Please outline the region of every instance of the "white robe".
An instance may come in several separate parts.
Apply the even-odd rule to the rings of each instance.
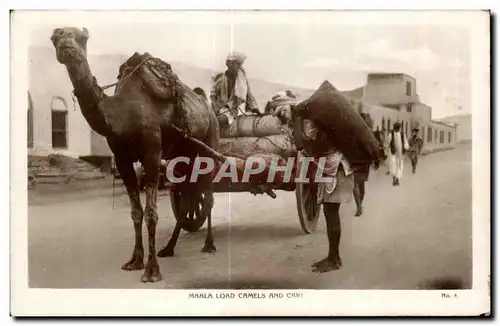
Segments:
[[[405,150],[409,150],[409,145],[407,139],[405,135],[403,135],[404,140],[404,144],[402,143],[401,138],[401,131],[397,132],[394,132],[395,141],[394,141],[396,152],[397,153],[393,154],[389,151],[389,169],[392,176],[401,179],[403,174],[404,159],[403,152],[403,145]],[[389,133],[388,137],[389,150],[390,146],[392,139],[392,133]]]

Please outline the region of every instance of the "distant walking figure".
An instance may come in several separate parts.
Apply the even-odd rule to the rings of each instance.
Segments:
[[[403,132],[401,132],[401,124],[397,121],[393,126],[393,130],[389,133],[388,137],[389,149],[389,162],[390,172],[393,178],[393,186],[399,186],[402,177],[403,171],[404,161],[403,161],[405,152],[409,149],[408,142]]]
[[[412,173],[415,174],[418,161],[418,157],[421,153],[421,152],[423,145],[423,141],[419,136],[419,129],[415,127],[412,131],[412,135],[409,141],[410,150],[409,148],[408,153],[412,166]]]

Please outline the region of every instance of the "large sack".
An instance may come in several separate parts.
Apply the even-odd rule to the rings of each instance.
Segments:
[[[262,137],[249,137],[227,138],[223,138],[219,139],[219,146],[218,151],[222,154],[228,156],[233,156],[245,158],[252,154],[260,153],[269,154],[276,154],[286,158],[296,156],[297,150],[290,135],[285,134],[279,134],[277,135],[273,135]]]
[[[282,124],[278,117],[270,115],[259,116],[253,115],[247,115],[249,116],[241,115],[243,116],[238,116],[232,124],[225,128],[221,128],[220,133],[220,138],[247,137],[259,137],[280,134],[286,133],[288,129],[287,126]]]
[[[328,136],[333,146],[342,151],[349,161],[353,163],[371,162],[379,157],[379,145],[371,130],[357,111],[352,106],[347,98],[342,94],[331,84],[326,80],[308,99],[298,104],[294,112],[299,116],[313,120]]]

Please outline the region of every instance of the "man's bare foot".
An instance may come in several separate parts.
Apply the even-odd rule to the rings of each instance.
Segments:
[[[327,257],[322,260],[317,262],[312,265],[313,269],[312,271],[318,273],[322,273],[329,272],[331,271],[340,269],[342,266],[341,260],[340,258],[332,259]]]

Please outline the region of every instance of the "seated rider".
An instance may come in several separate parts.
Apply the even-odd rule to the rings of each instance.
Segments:
[[[250,90],[249,84],[245,71],[242,66],[246,58],[245,54],[238,52],[232,52],[227,56],[226,61],[227,70],[215,76],[210,96],[212,108],[216,114],[221,127],[225,127],[233,123],[236,117],[241,115],[245,115],[253,113],[259,114],[258,104]]]

